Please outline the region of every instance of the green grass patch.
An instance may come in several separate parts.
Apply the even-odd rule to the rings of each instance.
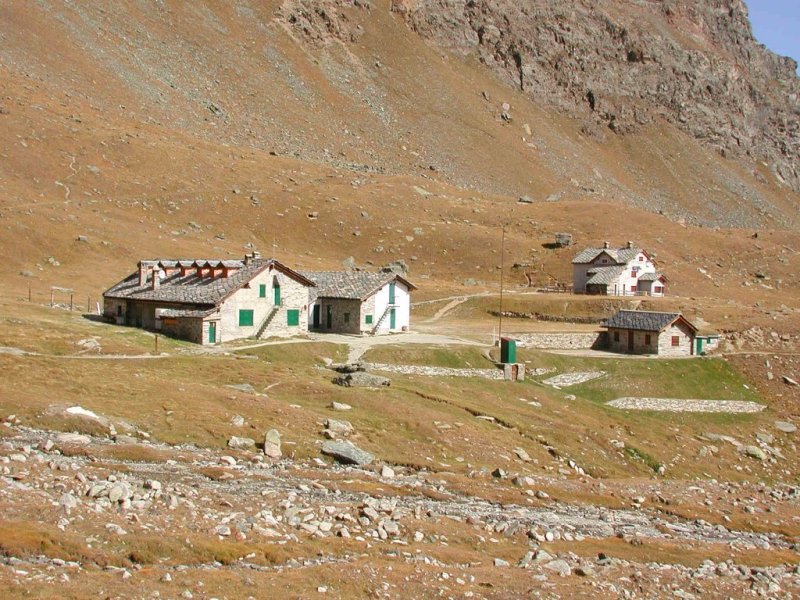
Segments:
[[[364,362],[443,367],[450,368],[490,368],[494,365],[484,357],[485,348],[472,346],[435,346],[413,345],[389,345],[373,347],[363,357]]]

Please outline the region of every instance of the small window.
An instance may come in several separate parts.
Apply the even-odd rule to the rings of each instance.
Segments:
[[[631,272],[631,276],[632,278],[636,278],[637,276],[637,270],[635,269],[634,268]]]
[[[365,324],[370,325],[373,323],[373,315],[371,314],[367,314],[365,317]]]
[[[262,298],[266,298],[266,290],[267,288],[266,284],[260,284],[259,287],[259,297]]]
[[[618,331],[614,331],[614,341],[617,342],[620,340],[620,332]]]
[[[646,334],[645,337],[645,345],[651,346],[651,336],[650,334]]]
[[[251,309],[241,309],[239,312],[239,327],[253,326],[254,322],[254,311]]]
[[[288,309],[287,312],[287,326],[299,326],[299,313],[300,313],[299,309]]]
[[[658,294],[663,293],[663,287],[661,286],[655,286],[654,289],[654,293]]]
[[[639,262],[643,262],[644,261],[644,257],[640,255],[638,258]]]
[[[345,312],[343,315],[344,324],[345,323],[349,323],[350,321],[350,314],[349,312]]]
[[[672,336],[671,339],[671,345],[674,347],[676,347],[680,345],[680,337],[678,336]]]
[[[601,263],[605,264],[607,263],[607,259],[605,258],[604,257],[601,261]]]

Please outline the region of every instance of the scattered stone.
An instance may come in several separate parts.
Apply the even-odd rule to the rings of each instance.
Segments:
[[[354,432],[354,429],[352,425],[349,421],[345,421],[333,419],[326,419],[324,423],[326,429],[336,435],[348,436]]]
[[[90,436],[81,434],[73,433],[61,433],[56,436],[56,442],[62,444],[72,444],[87,445],[92,442]]]
[[[780,431],[786,433],[794,433],[797,431],[797,427],[793,424],[788,422],[782,421],[777,421],[773,425]]]
[[[242,437],[232,436],[228,441],[228,447],[235,449],[247,450],[251,449],[255,447],[255,440],[246,437]]]
[[[514,449],[515,454],[517,455],[519,459],[525,462],[529,462],[531,459],[529,455],[523,448],[518,447]]]
[[[226,387],[239,391],[246,393],[253,394],[257,393],[255,389],[252,385],[247,383],[241,384],[231,384],[226,386]]]
[[[784,375],[785,376],[782,376],[783,381],[788,385],[792,386],[796,386],[800,385],[797,381],[793,379],[788,376]]]
[[[503,469],[498,467],[494,470],[491,473],[493,477],[502,479],[506,478],[507,474],[506,473]]]
[[[526,195],[522,196],[518,198],[518,203],[525,204],[533,204],[533,200],[530,196]]]
[[[245,420],[243,416],[239,415],[235,415],[231,420],[232,424],[237,427],[241,427],[245,425]]]
[[[339,402],[333,401],[330,407],[332,410],[337,411],[348,411],[352,409],[352,406],[348,404]]]
[[[569,576],[571,574],[572,570],[569,564],[565,560],[561,559],[556,559],[544,565],[544,568],[555,572],[559,575],[563,577]]]
[[[499,558],[495,558],[494,561],[494,566],[497,567],[509,567],[510,563],[507,561]]]
[[[358,447],[348,441],[328,441],[323,444],[321,452],[325,455],[333,457],[337,461],[344,464],[352,464],[361,466],[369,464],[374,460],[374,456]]]
[[[755,459],[763,461],[767,458],[765,452],[756,446],[750,445],[744,448],[744,453],[748,456]]]
[[[395,472],[392,468],[387,465],[384,465],[381,470],[380,474],[382,478],[390,479],[395,477]]]

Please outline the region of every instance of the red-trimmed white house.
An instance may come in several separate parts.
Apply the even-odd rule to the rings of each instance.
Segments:
[[[573,293],[622,296],[642,295],[660,297],[665,296],[667,279],[664,275],[657,271],[655,262],[646,250],[634,246],[633,242],[628,242],[626,246],[621,248],[610,248],[607,241],[601,249],[593,247],[582,250],[573,260]]]

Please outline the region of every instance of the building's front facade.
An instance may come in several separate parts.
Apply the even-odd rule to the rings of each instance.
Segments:
[[[666,294],[666,278],[656,270],[655,262],[645,250],[635,247],[631,241],[624,248],[611,248],[607,242],[602,248],[586,248],[573,259],[573,293],[622,296],[646,295],[660,297]]]
[[[410,296],[415,287],[398,274],[355,271],[351,272],[303,272],[304,276],[315,282],[316,286],[311,289],[308,316],[311,331],[352,334],[387,334],[410,330]]]
[[[170,259],[140,261],[138,270],[104,293],[104,316],[115,323],[139,327],[205,345],[244,338],[285,337],[307,332],[309,291],[315,284],[274,259],[263,260],[256,252],[242,260]]]
[[[635,311],[621,310],[606,321],[608,349],[613,352],[632,354],[648,354],[671,357],[689,356],[694,354],[695,345],[696,327],[687,320],[679,313],[670,313],[647,311]]]

